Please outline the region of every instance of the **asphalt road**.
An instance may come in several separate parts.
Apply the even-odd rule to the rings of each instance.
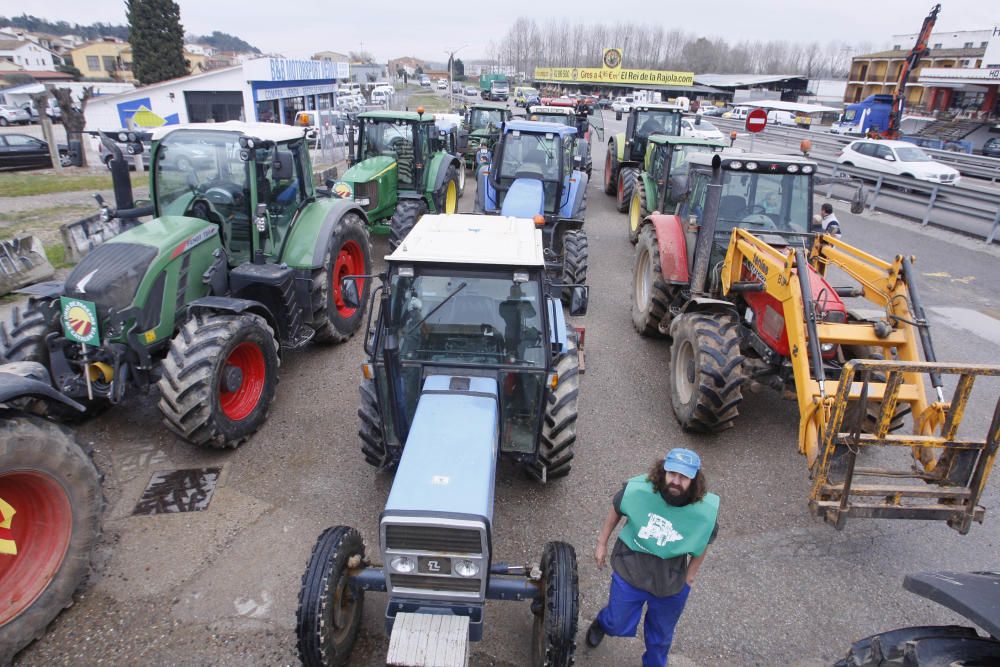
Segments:
[[[526,480],[513,465],[501,464],[496,492],[494,558],[514,563],[537,561],[547,540],[565,540],[576,546],[580,564],[581,612],[578,665],[638,664],[642,649],[641,641],[610,638],[596,651],[583,646],[583,632],[605,601],[610,572],[596,568],[591,554],[611,497],[624,479],[642,472],[671,446],[687,446],[701,452],[711,489],[722,496],[719,539],[711,547],[677,631],[670,663],[681,667],[727,665],[827,665],[842,656],[851,642],[879,630],[911,624],[958,622],[952,614],[901,589],[903,574],[927,569],[996,569],[1000,537],[1000,475],[993,475],[985,498],[986,522],[963,537],[941,524],[853,520],[840,533],[810,517],[806,503],[810,485],[804,459],[796,451],[797,409],[768,389],[747,393],[736,428],[714,437],[686,434],[678,428],[668,404],[669,341],[640,339],[629,316],[632,249],[626,238],[625,218],[599,188],[604,155],[597,147],[586,229],[590,240],[591,313],[577,322],[587,327],[587,371],[581,383],[578,450],[570,476],[543,487]],[[377,551],[377,518],[393,480],[363,463],[356,434],[361,337],[336,348],[311,347],[285,355],[270,419],[253,439],[235,452],[199,451],[173,437],[159,423],[155,395],[139,395],[77,430],[80,441],[94,444],[108,499],[104,537],[92,583],[41,639],[21,654],[19,664],[267,665],[296,664],[294,622],[300,579],[316,537],[327,527],[345,523],[361,529],[371,552]],[[878,216],[857,218],[835,202],[847,239],[880,256],[916,254],[941,360],[990,363],[1000,354],[997,252],[962,238]],[[207,511],[149,517],[130,514],[154,470],[222,466],[221,480]],[[532,616],[526,603],[490,602],[484,640],[473,646],[472,665],[528,665]],[[388,642],[383,630],[384,594],[367,594],[363,625],[351,664],[382,665]],[[969,417],[982,429],[1000,389],[995,382],[978,388]],[[470,183],[461,207],[471,209],[475,187]],[[378,256],[387,250],[381,238],[375,245]]]

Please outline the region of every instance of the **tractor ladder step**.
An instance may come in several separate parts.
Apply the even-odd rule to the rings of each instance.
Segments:
[[[395,667],[467,667],[469,656],[469,616],[399,612],[395,617],[392,630],[386,664]]]

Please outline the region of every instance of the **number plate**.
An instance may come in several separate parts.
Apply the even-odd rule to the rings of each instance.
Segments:
[[[438,557],[418,557],[418,570],[420,573],[450,575],[451,573],[451,559]]]

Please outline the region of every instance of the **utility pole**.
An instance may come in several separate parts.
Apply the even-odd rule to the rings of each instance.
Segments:
[[[456,49],[450,50],[446,49],[444,52],[449,56],[448,61],[448,65],[449,81],[447,94],[452,108],[454,105],[454,85],[453,87],[454,79],[454,57],[456,53],[468,46],[467,44]]]

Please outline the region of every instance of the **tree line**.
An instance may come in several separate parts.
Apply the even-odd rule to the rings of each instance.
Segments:
[[[731,43],[723,38],[701,36],[679,29],[634,22],[596,24],[572,23],[568,20],[552,21],[541,24],[530,18],[519,16],[508,29],[502,39],[488,43],[487,56],[492,64],[511,67],[530,76],[535,67],[556,66],[600,67],[603,47],[623,48],[623,68],[690,71],[700,74],[710,73],[771,74],[798,74],[813,78],[845,78],[849,72],[852,56],[877,50],[871,42],[850,43],[843,41],[797,43],[784,40],[758,40],[746,39]]]

